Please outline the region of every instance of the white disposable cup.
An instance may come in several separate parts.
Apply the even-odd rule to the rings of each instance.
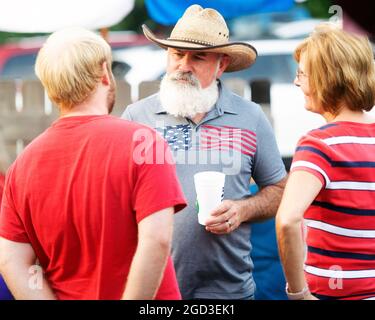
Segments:
[[[220,172],[212,171],[204,171],[195,174],[194,177],[195,188],[197,196],[198,220],[199,224],[205,225],[206,221],[210,214],[215,208],[221,204],[224,194],[225,174]]]

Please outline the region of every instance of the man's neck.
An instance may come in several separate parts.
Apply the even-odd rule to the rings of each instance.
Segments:
[[[335,115],[328,112],[324,113],[323,116],[328,123],[340,121],[345,121],[363,123],[374,123],[375,119],[374,116],[371,115],[362,111],[353,111],[346,107],[341,110],[339,114]]]
[[[60,108],[60,117],[82,116],[95,115],[104,115],[108,114],[108,110],[106,96],[105,92],[103,92],[96,90],[91,96],[81,103],[76,105],[69,109]]]
[[[66,110],[62,109],[60,113],[60,118],[65,117],[80,116],[99,115],[104,115],[108,114],[108,109],[106,112],[93,109],[89,109],[77,110],[74,106],[72,109],[68,110]]]
[[[190,119],[196,124],[198,124],[203,120],[207,113],[199,113],[197,114],[193,117]]]

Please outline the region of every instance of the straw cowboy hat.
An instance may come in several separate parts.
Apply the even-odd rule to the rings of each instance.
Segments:
[[[255,61],[257,56],[257,52],[255,48],[248,44],[243,42],[229,42],[229,31],[225,21],[221,14],[215,10],[210,8],[203,9],[200,5],[193,5],[188,7],[183,15],[178,21],[173,29],[169,38],[165,39],[160,39],[155,36],[146,25],[142,26],[145,36],[156,44],[165,49],[169,47],[184,50],[193,50],[226,54],[232,59],[225,72],[231,72],[241,70],[250,67]]]

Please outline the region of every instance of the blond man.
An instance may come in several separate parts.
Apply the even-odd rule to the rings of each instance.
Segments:
[[[172,263],[169,257],[173,213],[185,207],[185,201],[176,177],[174,165],[167,161],[157,164],[147,163],[133,157],[134,148],[140,148],[139,141],[133,138],[138,131],[147,132],[149,139],[148,147],[142,149],[145,156],[155,148],[166,149],[165,144],[152,129],[109,116],[115,97],[115,84],[111,69],[111,51],[109,45],[99,36],[83,29],[73,28],[56,32],[50,36],[37,56],[36,72],[51,99],[59,108],[61,116],[56,122],[28,146],[9,169],[6,179],[0,219],[0,271],[16,299],[180,299],[179,292]],[[162,185],[158,184],[161,177],[166,182]],[[34,266],[37,258],[41,266]]]

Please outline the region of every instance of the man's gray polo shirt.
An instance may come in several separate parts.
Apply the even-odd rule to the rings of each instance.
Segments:
[[[272,129],[259,105],[243,99],[228,90],[219,83],[219,98],[215,106],[198,125],[186,118],[177,118],[166,113],[161,105],[157,93],[129,106],[121,117],[151,126],[157,130],[168,142],[176,160],[177,173],[189,205],[175,216],[174,233],[172,247],[172,254],[183,299],[240,299],[252,295],[255,289],[252,276],[253,264],[250,257],[251,247],[250,241],[251,223],[243,223],[231,233],[226,235],[217,235],[206,231],[204,226],[199,224],[195,205],[196,199],[193,177],[195,173],[202,171],[220,171],[226,174],[224,193],[224,199],[242,199],[250,196],[249,185],[252,176],[259,188],[279,182],[286,174],[276,143]]]

